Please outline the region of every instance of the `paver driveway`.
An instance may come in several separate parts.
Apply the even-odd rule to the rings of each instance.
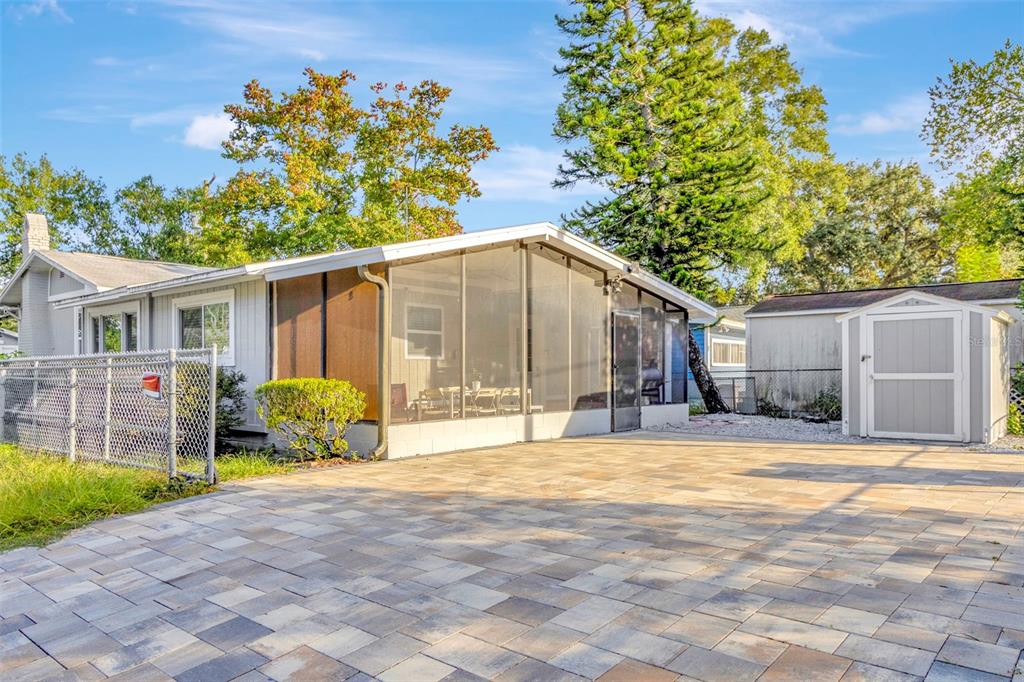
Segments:
[[[298,474],[225,487],[223,492],[96,524],[44,549],[22,549],[0,556],[0,676],[7,680],[50,677],[215,680],[379,678],[383,680],[599,678],[603,680],[720,679],[996,679],[1024,669],[1024,542],[1024,457],[920,446],[863,446],[695,441],[644,433],[624,437],[567,440]]]

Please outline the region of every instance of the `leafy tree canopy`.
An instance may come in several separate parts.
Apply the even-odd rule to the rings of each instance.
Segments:
[[[748,125],[744,125],[743,92],[729,72],[723,56],[723,27],[702,21],[689,2],[658,2],[651,0],[608,0],[604,2],[574,2],[577,14],[556,19],[569,44],[559,50],[562,62],[555,72],[565,80],[562,102],[557,110],[554,134],[568,145],[554,185],[568,188],[582,181],[604,188],[608,197],[582,206],[564,220],[567,227],[599,241],[693,293],[708,295],[718,288],[712,273],[717,268],[737,265],[746,252],[770,248],[770,242],[741,219],[768,195],[759,182],[758,154]]]
[[[454,206],[463,198],[480,196],[469,170],[497,148],[487,127],[454,125],[442,134],[436,130],[451,90],[429,80],[410,88],[400,83],[390,88],[380,82],[371,88],[377,97],[367,109],[358,108],[348,88],[356,78],[348,71],[332,76],[307,69],[307,85],[276,97],[255,79],[245,87],[244,103],[225,107],[236,126],[225,146],[225,156],[241,166],[213,198],[205,219],[204,245],[219,261],[231,263],[459,233]]]

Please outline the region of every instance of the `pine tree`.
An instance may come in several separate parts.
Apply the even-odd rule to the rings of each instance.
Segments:
[[[742,123],[742,93],[717,52],[716,33],[701,20],[689,2],[646,0],[610,0],[599,3],[576,2],[580,11],[572,17],[557,17],[558,25],[571,42],[559,51],[563,62],[555,71],[566,80],[554,132],[568,147],[555,186],[570,187],[580,182],[595,184],[606,192],[603,200],[587,203],[565,219],[566,226],[598,241],[695,294],[709,297],[717,288],[711,273],[717,268],[735,265],[745,253],[767,246],[767,241],[744,225],[741,218],[765,196],[758,184],[756,158],[749,135]]]

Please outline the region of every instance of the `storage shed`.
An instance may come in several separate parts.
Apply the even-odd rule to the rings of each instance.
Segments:
[[[919,291],[906,291],[852,310],[836,317],[841,327],[842,355],[842,421],[844,434],[883,438],[897,438],[990,443],[1006,434],[1010,375],[1009,325],[1014,321],[1007,313],[993,308]]]

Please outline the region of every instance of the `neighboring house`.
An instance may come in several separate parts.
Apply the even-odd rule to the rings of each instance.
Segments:
[[[19,340],[17,332],[0,328],[0,354],[8,354],[17,352]]]
[[[0,296],[0,305],[30,302],[43,312],[22,315],[23,337],[80,339],[66,347],[33,343],[31,353],[110,351],[107,338],[120,338],[122,347],[145,349],[218,345],[220,365],[243,371],[249,390],[271,378],[320,376],[347,379],[368,395],[364,422],[352,428],[349,439],[361,453],[387,440],[389,456],[394,457],[569,435],[602,433],[687,420],[686,362],[665,351],[682,342],[691,314],[714,318],[715,309],[616,255],[543,222],[436,239],[210,270],[190,268],[173,276],[115,283],[118,268],[104,267],[105,280],[96,273],[76,291],[25,299],[24,274],[42,272],[44,284],[69,254],[55,255],[27,237],[26,264]],[[187,267],[127,260],[135,268],[171,269]],[[250,402],[246,428],[257,431],[263,428]]]
[[[1005,428],[1005,411],[1000,415],[1001,393],[1008,390],[1009,368],[1024,360],[1024,325],[1017,303],[1022,279],[930,285],[771,297],[747,310],[747,366],[754,377],[776,376],[789,402],[798,406],[820,399],[823,389],[843,397],[844,429],[855,435],[890,436],[988,442]]]
[[[751,305],[718,307],[716,316],[691,319],[690,324],[691,332],[699,348],[711,375],[719,386],[727,403],[732,404],[733,398],[733,379],[739,380],[745,376],[746,366],[746,331],[745,314]],[[689,391],[695,402],[702,399],[690,372],[689,377]],[[742,393],[738,387],[736,393]]]

